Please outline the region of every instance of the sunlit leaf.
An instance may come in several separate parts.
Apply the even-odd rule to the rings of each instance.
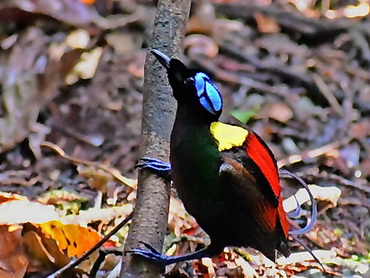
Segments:
[[[0,204],[0,224],[19,224],[27,222],[41,223],[52,220],[59,219],[59,214],[56,212],[54,207],[49,205],[44,205],[37,202],[33,202],[26,199],[22,199],[20,200],[11,200]]]
[[[28,199],[24,196],[23,196],[16,194],[8,193],[4,192],[0,192],[0,204],[4,203],[5,202],[16,200],[23,200]]]
[[[246,123],[252,118],[256,115],[257,111],[255,109],[252,109],[248,110],[233,110],[231,113],[232,117],[233,116],[241,122],[244,123]]]
[[[59,221],[50,221],[40,224],[33,224],[29,223],[28,229],[31,229],[31,226],[34,226],[33,230],[43,239],[53,239],[61,250],[70,258],[82,255],[85,252],[95,245],[100,239],[100,237],[97,232],[91,229],[83,227],[73,224],[64,224]]]

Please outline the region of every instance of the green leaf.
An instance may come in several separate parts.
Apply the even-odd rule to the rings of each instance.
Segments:
[[[237,119],[241,122],[244,123],[246,123],[257,114],[258,109],[256,108],[252,108],[254,109],[247,110],[243,110],[237,109],[232,111],[231,114],[231,115]]]

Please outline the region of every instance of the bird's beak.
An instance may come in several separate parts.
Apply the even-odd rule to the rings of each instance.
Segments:
[[[170,66],[170,61],[171,59],[166,55],[158,50],[154,49],[151,49],[150,51],[163,66],[168,70]]]

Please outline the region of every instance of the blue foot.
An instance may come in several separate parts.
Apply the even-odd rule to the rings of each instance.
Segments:
[[[168,181],[171,181],[171,164],[169,163],[164,162],[158,159],[149,157],[144,157],[140,158],[138,163],[135,166],[135,168],[144,169],[150,170],[153,174],[154,173]]]
[[[138,255],[150,260],[160,265],[164,268],[167,265],[172,263],[168,256],[163,255],[148,244],[141,241],[140,240],[140,244],[144,245],[148,250],[143,249],[139,248],[134,249],[126,252],[127,253]]]
[[[184,261],[189,260],[199,259],[205,257],[211,257],[220,253],[222,249],[214,249],[207,247],[196,252],[179,256],[169,256],[163,255],[148,244],[141,241],[139,242],[144,245],[147,250],[139,248],[134,249],[126,252],[127,253],[138,255],[150,260],[160,265],[163,269],[167,265]]]

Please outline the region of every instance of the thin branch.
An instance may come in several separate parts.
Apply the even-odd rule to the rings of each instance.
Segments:
[[[140,170],[139,176],[137,202],[132,223],[125,246],[120,277],[159,277],[162,270],[160,266],[138,256],[132,256],[128,251],[140,247],[139,242],[144,242],[161,252],[166,232],[169,208],[170,184],[157,176]],[[176,104],[169,87],[166,72],[155,59],[153,55],[148,54],[145,66],[143,97],[143,111],[141,141],[141,156],[151,156],[168,162],[170,133],[172,129]],[[149,48],[159,49],[171,57],[180,52],[181,41],[184,35],[190,9],[191,0],[163,0],[158,2],[158,9],[152,34],[148,44]]]
[[[43,141],[40,146],[49,148],[54,151],[63,158],[69,161],[74,164],[81,164],[83,165],[95,167],[104,171],[110,174],[116,179],[120,182],[127,186],[129,186],[132,190],[136,185],[136,181],[132,179],[127,178],[120,174],[118,170],[103,164],[96,162],[86,160],[71,156],[65,153],[64,150],[57,145],[53,143],[47,141]]]
[[[109,238],[115,234],[132,219],[133,213],[130,213],[124,220],[113,229],[102,239],[96,244],[88,251],[81,256],[81,257],[76,260],[73,260],[69,263],[57,271],[46,277],[49,278],[56,278],[66,271],[75,267],[85,260],[93,253],[103,245]]]

